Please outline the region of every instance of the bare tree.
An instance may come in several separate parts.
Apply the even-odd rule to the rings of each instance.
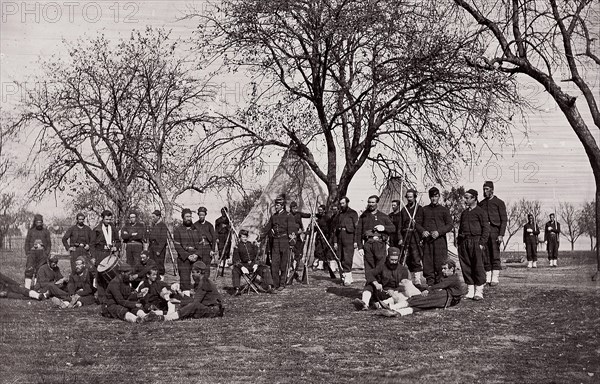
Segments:
[[[460,223],[460,218],[465,208],[464,197],[465,189],[462,185],[458,187],[453,187],[449,190],[445,190],[442,192],[442,196],[444,203],[449,210],[453,221],[453,233],[454,237],[453,241],[456,243],[456,238]]]
[[[0,184],[5,185],[8,183],[8,179],[10,168],[13,163],[13,159],[7,152],[8,144],[9,146],[11,140],[15,138],[17,131],[16,127],[10,124],[8,115],[6,111],[0,109]]]
[[[33,216],[32,212],[28,211],[24,202],[19,200],[14,193],[2,193],[0,196],[0,248],[4,247],[4,242],[7,235],[17,226],[24,223],[28,223],[28,220]]]
[[[268,147],[287,148],[293,143],[298,154],[327,186],[330,202],[347,193],[348,186],[358,170],[368,162],[387,171],[401,168],[401,164],[418,160],[426,168],[424,174],[437,182],[448,181],[462,162],[476,159],[479,148],[494,138],[507,136],[514,109],[513,79],[504,73],[482,70],[469,64],[469,59],[481,56],[487,47],[474,42],[472,34],[463,34],[452,27],[458,15],[449,8],[433,2],[413,3],[397,0],[369,1],[316,0],[294,1],[266,0],[225,0],[220,2],[214,15],[190,12],[189,17],[199,16],[201,41],[212,43],[198,47],[202,53],[213,52],[226,58],[225,62],[232,71],[244,69],[253,76],[253,88],[249,102],[234,114],[220,114],[224,123],[213,133],[221,138],[215,145],[231,144],[230,156],[243,163],[258,156]]]
[[[594,200],[589,202],[583,203],[581,210],[581,214],[579,215],[578,222],[579,227],[584,235],[588,236],[590,240],[590,249],[593,251],[595,248],[594,240],[596,240],[596,248],[597,246],[597,238],[596,238],[594,214],[596,209]]]
[[[490,49],[473,65],[495,72],[499,70],[511,74],[522,74],[541,84],[561,110],[583,146],[590,163],[596,183],[595,201],[600,200],[600,147],[592,129],[597,133],[600,128],[600,111],[598,107],[598,93],[593,91],[593,85],[600,66],[600,56],[597,43],[600,33],[598,29],[598,2],[594,0],[577,0],[569,1],[547,0],[541,1],[519,0],[494,2],[467,0],[454,0],[455,4],[467,14],[477,25],[466,25],[470,30],[479,34],[480,42],[485,45],[493,44],[497,49]],[[595,214],[596,228],[596,239],[600,234],[600,205],[597,205]],[[570,82],[576,87],[572,93],[563,89],[560,82]],[[600,248],[596,251],[598,266],[598,270],[592,279],[596,280],[600,275]],[[579,108],[587,108],[591,115],[591,120],[586,121]]]
[[[580,221],[581,211],[576,208],[575,205],[569,202],[559,202],[558,215],[561,219],[563,223],[561,230],[562,235],[567,238],[571,245],[571,251],[575,250],[574,249],[574,245],[577,240],[583,232],[582,228],[579,225]]]
[[[203,161],[194,143],[200,142],[197,136],[203,134],[202,124],[206,122],[205,105],[212,95],[207,79],[203,79],[193,60],[186,56],[182,41],[170,38],[170,33],[162,29],[147,28],[143,31],[133,31],[130,38],[112,42],[101,36],[91,40],[81,38],[72,43],[65,42],[70,53],[64,58],[54,58],[42,63],[43,73],[32,80],[39,86],[29,92],[23,106],[20,124],[39,128],[39,137],[34,153],[34,161],[46,164],[34,188],[34,196],[39,197],[48,192],[68,188],[85,189],[91,182],[112,201],[120,218],[130,206],[137,187],[157,197],[166,209],[165,217],[170,218],[174,199],[185,189],[203,190],[213,185],[198,184],[199,176],[188,172],[190,163],[202,165]],[[140,179],[146,181],[145,186],[135,182]]]

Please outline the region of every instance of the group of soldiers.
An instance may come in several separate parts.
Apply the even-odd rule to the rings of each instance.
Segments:
[[[365,288],[362,298],[353,303],[359,310],[382,304],[405,315],[409,308],[441,307],[458,303],[463,294],[454,277],[456,266],[448,258],[448,233],[453,232],[453,222],[449,209],[440,202],[440,190],[434,187],[428,190],[429,204],[420,206],[417,190],[409,189],[405,193],[406,205],[399,200],[392,201],[392,212],[386,214],[378,209],[379,197],[375,195],[368,197],[366,210],[360,215],[349,206],[349,199],[343,196],[327,213],[327,206],[321,205],[314,216],[299,211],[296,202],[290,202],[288,212],[284,195],[275,198],[274,211],[256,242],[249,242],[247,230],[234,231],[227,211],[224,207],[214,226],[206,220],[207,209],[201,206],[197,212],[199,219],[193,223],[191,210],[186,208],[181,211],[182,224],[174,228],[172,240],[177,256],[176,260],[180,282],[172,285],[163,282],[166,252],[170,233],[159,210],[153,212],[150,227],[139,222],[135,213],[130,213],[126,224],[118,231],[114,225],[112,211],[102,211],[100,223],[93,229],[85,225],[85,216],[78,213],[75,224],[63,235],[62,243],[70,255],[71,273],[66,279],[59,270],[57,257],[50,254],[51,239],[40,214],[36,216],[24,242],[27,256],[24,287],[0,274],[0,290],[18,297],[42,299],[50,298],[62,308],[100,303],[103,315],[132,322],[222,316],[223,308],[219,291],[209,278],[211,264],[224,263],[232,249],[232,281],[235,296],[241,294],[241,279],[255,289],[270,293],[282,290],[294,280],[300,281],[307,262],[305,240],[310,237],[301,220],[312,217],[311,227],[315,240],[313,269],[328,269],[333,278],[339,265],[343,286],[354,284],[352,269],[355,253],[364,258]],[[465,209],[461,215],[457,239],[458,254],[468,299],[482,300],[484,287],[498,285],[501,267],[500,248],[507,226],[506,205],[494,193],[494,184],[487,180],[483,186],[483,199],[479,202],[477,190],[471,189],[464,193]],[[539,229],[530,214],[522,232],[529,268],[536,268]],[[552,214],[545,228],[550,265],[556,266],[560,226]],[[259,244],[266,241],[266,260],[262,260]],[[124,263],[115,255],[124,254]]]

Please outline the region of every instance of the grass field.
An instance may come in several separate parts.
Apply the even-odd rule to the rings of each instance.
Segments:
[[[506,264],[501,280],[502,286],[487,289],[483,302],[464,301],[452,309],[422,312],[407,317],[387,318],[377,316],[374,311],[356,313],[349,301],[360,295],[362,283],[358,280],[352,287],[342,288],[322,272],[311,273],[309,286],[295,285],[277,295],[225,296],[226,313],[223,318],[137,325],[101,318],[96,307],[62,310],[52,308],[50,303],[21,300],[0,300],[0,383],[331,383],[600,383],[600,284],[589,281],[595,269],[593,254],[584,252],[564,252],[557,268],[549,268],[545,260],[537,270],[528,270],[519,264]],[[21,281],[24,261],[22,254],[0,254],[2,271]],[[219,287],[231,286],[230,274],[217,280]],[[67,263],[61,260],[61,267],[68,269]]]

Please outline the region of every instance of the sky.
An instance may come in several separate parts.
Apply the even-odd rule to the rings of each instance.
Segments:
[[[36,73],[38,59],[64,54],[61,39],[73,39],[85,34],[92,36],[103,32],[108,38],[127,37],[133,28],[142,29],[147,25],[172,29],[175,36],[190,37],[196,25],[195,20],[179,20],[191,7],[200,12],[208,12],[212,8],[209,2],[191,0],[115,1],[1,1],[0,49],[1,108],[11,108],[22,96],[15,88],[13,81],[26,81],[28,76]],[[570,201],[576,204],[592,200],[594,195],[594,182],[590,166],[582,146],[560,111],[543,89],[536,83],[523,80],[521,89],[539,109],[527,114],[526,126],[519,123],[512,138],[515,147],[493,148],[500,156],[484,155],[480,163],[465,166],[457,184],[480,190],[485,179],[494,181],[497,195],[506,201],[515,201],[523,198],[541,200],[546,212],[552,211],[559,201]],[[373,181],[369,167],[364,167],[350,185],[351,206],[361,209],[366,205],[366,197],[380,191]],[[238,99],[247,80],[242,73],[224,81],[220,96],[230,102]],[[184,204],[193,207],[204,205],[217,207],[225,204],[224,198],[213,194],[188,193],[181,199]],[[35,209],[50,215],[65,208],[60,195],[44,199]],[[12,152],[22,157],[35,138],[26,135],[22,143],[13,147]],[[0,187],[19,191],[28,188],[28,181]],[[279,161],[280,153],[275,153],[266,160],[273,170]],[[580,107],[582,114],[591,123],[588,109]],[[218,216],[218,208],[207,217],[213,220]],[[600,73],[596,73],[595,87],[598,91]],[[264,185],[268,180],[268,171],[259,182]],[[600,142],[600,133],[596,129],[593,134]],[[420,190],[430,187],[418,182]],[[521,133],[527,128],[527,134]]]

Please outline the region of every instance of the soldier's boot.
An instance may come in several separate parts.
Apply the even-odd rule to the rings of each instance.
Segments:
[[[529,269],[533,267],[533,263],[532,261],[528,261],[527,269],[528,267]]]
[[[319,260],[317,266],[317,268],[315,269],[319,270],[323,270],[324,268],[324,264],[322,260]]]
[[[493,271],[486,271],[486,284],[491,284],[492,272]]]
[[[338,271],[337,262],[334,260],[332,260],[328,262],[329,267],[331,271],[335,273],[336,272]]]
[[[421,286],[422,284],[422,279],[423,275],[422,272],[418,271],[413,273],[413,284],[416,286]]]
[[[25,288],[30,289],[32,288],[32,279],[30,278],[25,278],[25,282],[24,284]]]
[[[346,279],[345,277],[344,284],[345,286],[349,286],[353,283],[353,279],[352,272],[347,272],[346,275]]]
[[[473,299],[474,300],[476,301],[483,300],[483,295],[484,285],[480,285],[475,287],[475,293]]]
[[[492,273],[490,286],[497,286],[499,283],[499,270],[493,270]]]
[[[466,296],[465,294],[465,299],[472,299],[474,298],[475,290],[475,286],[473,285],[469,285],[467,286],[468,290]]]
[[[532,263],[533,263],[532,267],[535,268],[537,268],[537,261],[533,261]]]

